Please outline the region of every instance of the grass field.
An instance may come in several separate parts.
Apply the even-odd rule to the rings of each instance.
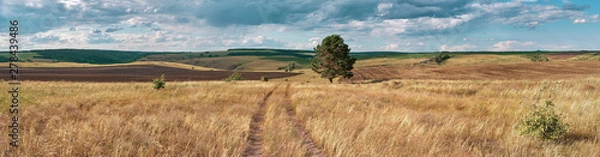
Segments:
[[[509,55],[491,54],[457,54],[440,65],[413,66],[412,64],[428,58],[434,54],[394,54],[380,53],[389,57],[366,57],[356,63],[354,83],[331,84],[306,68],[295,70],[304,74],[287,78],[273,79],[268,82],[256,81],[225,82],[221,81],[167,82],[165,90],[153,90],[151,82],[133,83],[49,82],[25,81],[20,85],[20,148],[11,150],[8,136],[0,136],[0,150],[5,156],[51,156],[244,156],[248,155],[283,156],[524,156],[600,156],[600,64],[597,53],[543,54],[548,56],[550,62],[531,62],[523,52]],[[571,126],[570,132],[564,137],[555,141],[546,141],[519,134],[518,119],[535,105],[552,99],[556,109]],[[225,67],[233,64],[237,70],[270,71],[270,67],[285,66],[287,62],[261,59],[257,56],[227,56],[186,60],[192,62],[205,61],[210,63],[188,64],[156,61],[132,63],[142,65],[161,65],[189,69],[194,65],[217,65]],[[23,62],[23,67],[77,67],[105,65],[73,63]],[[8,126],[10,121],[9,105],[0,105],[0,126]],[[10,93],[0,94],[0,102],[10,102]],[[195,66],[195,70],[221,70],[208,66]],[[3,88],[10,88],[5,81],[0,80]]]
[[[600,141],[600,111],[600,79],[596,77],[580,77],[568,79],[535,81],[525,80],[395,80],[374,84],[338,84],[263,82],[252,81],[231,83],[221,82],[168,82],[166,90],[154,91],[149,83],[86,83],[64,82],[23,82],[20,93],[22,102],[20,117],[22,143],[17,152],[26,156],[158,156],[169,155],[198,156],[239,156],[244,153],[253,113],[257,114],[260,105],[265,103],[261,136],[263,153],[269,156],[304,156],[308,152],[301,136],[297,135],[287,110],[291,110],[319,149],[329,156],[504,156],[598,156]],[[573,129],[566,137],[558,142],[548,142],[520,135],[516,127],[518,117],[534,103],[551,98]],[[0,107],[0,125],[6,125],[9,120],[7,104]],[[2,94],[0,100],[7,103],[9,94]],[[9,149],[8,142],[2,142],[0,148]],[[8,141],[8,136],[1,136],[0,141]]]

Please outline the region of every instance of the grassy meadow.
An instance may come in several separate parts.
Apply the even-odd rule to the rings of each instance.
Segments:
[[[243,156],[252,141],[260,141],[260,152],[266,156],[309,156],[313,150],[307,143],[308,138],[324,155],[335,157],[358,156],[600,156],[600,84],[599,55],[592,53],[548,55],[549,62],[533,62],[522,53],[510,54],[453,54],[452,58],[438,65],[413,66],[413,63],[422,61],[435,54],[382,54],[371,56],[361,56],[355,67],[356,77],[373,78],[396,77],[391,79],[361,80],[331,84],[306,67],[295,70],[304,74],[288,78],[272,79],[267,82],[257,81],[220,81],[170,82],[167,75],[166,89],[152,90],[152,83],[110,83],[21,81],[19,97],[20,146],[16,149],[9,146],[10,136],[0,136],[0,156],[228,156]],[[138,62],[113,64],[93,64],[66,62],[20,62],[21,67],[79,67],[133,64],[138,65],[159,65],[199,70],[217,70],[232,69],[252,71],[271,71],[308,54],[303,51],[290,51],[291,55],[283,55],[273,51],[260,52],[276,54],[261,56],[245,56],[241,53],[251,50],[239,49],[232,56],[212,57],[192,53],[172,54],[155,54],[143,56]],[[554,141],[547,141],[520,134],[518,120],[536,104],[540,105],[547,100],[552,100],[557,111],[571,127],[567,136]],[[8,126],[12,116],[9,112],[10,93],[0,94],[0,118],[0,126]],[[249,126],[257,121],[255,116],[262,120],[257,139],[250,138],[256,131]],[[0,80],[2,89],[10,88],[6,81]],[[215,54],[227,55],[227,52],[209,52]],[[300,136],[303,130],[307,136]]]
[[[300,122],[304,124],[317,144],[328,156],[574,156],[598,156],[600,151],[600,105],[600,79],[596,77],[544,81],[514,80],[503,81],[485,80],[476,81],[470,80],[395,80],[374,84],[334,84],[244,81],[231,83],[221,82],[168,82],[166,89],[157,91],[152,89],[150,83],[85,83],[63,82],[24,82],[21,86],[20,128],[22,144],[16,151],[21,156],[240,156],[243,151],[252,115],[270,90],[274,90],[273,94],[267,99],[263,135],[265,154],[269,156],[305,156],[305,152],[300,138],[295,135],[290,122],[286,120],[285,103],[289,100]],[[572,126],[571,133],[557,142],[550,142],[520,135],[516,125],[519,115],[535,104],[552,98],[558,111],[564,115],[564,120]],[[8,125],[8,105],[1,106],[0,125]],[[6,154],[9,148],[8,142],[2,142],[0,146]],[[7,103],[10,95],[2,94],[0,100]],[[9,141],[8,136],[0,136],[1,141]]]

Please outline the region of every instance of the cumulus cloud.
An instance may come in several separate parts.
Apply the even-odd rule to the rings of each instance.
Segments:
[[[506,40],[508,41],[504,41],[494,44],[494,50],[500,51],[513,50],[525,50],[532,49],[532,46],[536,43],[530,41],[524,42],[513,40]]]
[[[21,34],[36,44],[62,43],[67,45],[110,46],[110,43],[133,49],[167,48],[182,49],[194,48],[209,49],[233,47],[284,47],[310,49],[320,42],[311,39],[316,36],[323,36],[334,33],[344,35],[356,48],[373,49],[398,49],[400,45],[394,45],[389,43],[414,43],[409,46],[421,46],[434,43],[431,47],[437,49],[475,49],[483,46],[461,40],[471,32],[492,25],[510,25],[520,29],[536,29],[554,21],[567,20],[575,24],[598,23],[598,15],[592,15],[588,13],[593,4],[578,4],[564,0],[562,6],[530,0],[343,0],[330,1],[314,0],[256,0],[252,1],[240,0],[179,0],[175,1],[153,0],[96,0],[92,1],[76,0],[2,0],[0,4],[0,21],[7,21],[15,18],[21,20],[23,30]],[[497,43],[501,48],[514,43]]]
[[[597,15],[593,15],[585,18],[578,18],[574,20],[573,19],[573,24],[580,24],[593,23],[597,23],[599,20],[600,15],[596,14]]]
[[[398,44],[392,43],[394,44],[385,45],[387,46],[381,47],[385,50],[394,50],[398,49]]]
[[[442,51],[467,51],[474,50],[478,47],[477,46],[469,44],[457,45],[453,46],[449,46],[445,44],[440,47],[441,52]]]
[[[494,17],[490,19],[494,22],[512,25],[518,27],[524,27],[528,28],[533,29],[544,23],[553,22],[563,19],[569,19],[574,20],[580,18],[585,17],[585,13],[579,10],[575,9],[562,9],[556,6],[546,5],[542,5],[528,2],[520,1],[514,1],[510,2],[486,4],[482,4],[476,3],[471,5],[472,8],[482,11],[482,15],[485,17]]]

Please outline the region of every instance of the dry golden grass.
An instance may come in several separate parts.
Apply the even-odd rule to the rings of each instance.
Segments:
[[[281,85],[274,93],[271,97],[269,101],[269,105],[266,112],[266,119],[264,129],[264,134],[266,135],[264,138],[266,152],[266,156],[302,157],[307,155],[303,148],[301,139],[296,136],[293,131],[292,123],[288,122],[288,118],[286,113],[286,109],[284,105],[285,101],[284,95],[285,89]]]
[[[432,79],[467,80],[475,80],[498,79],[506,80],[535,79],[567,79],[575,76],[596,77],[600,77],[600,62],[596,61],[553,61],[551,62],[535,62],[513,63],[499,64],[479,65],[467,66],[469,65],[457,66],[452,65],[415,67],[409,66],[393,66],[371,67],[358,67],[353,70],[356,76],[352,79],[359,80],[406,79]]]
[[[20,129],[22,143],[18,150],[20,156],[183,156],[239,156],[244,144],[251,115],[272,84],[208,82],[195,82],[167,83],[166,90],[154,91],[151,83],[83,83],[61,82],[23,82],[21,86]],[[3,104],[0,125],[5,126],[9,121],[7,105]],[[9,149],[8,142],[1,142],[0,146],[4,152]],[[0,98],[0,102],[7,102],[9,95],[3,94]],[[8,141],[8,136],[2,136],[0,141]]]
[[[332,156],[494,156],[598,156],[600,151],[600,100],[598,86],[600,79],[595,78],[554,81],[453,81],[431,80],[402,80],[390,81],[375,85],[299,85],[293,86],[294,93],[292,98],[300,118],[305,122],[313,137],[322,143],[325,150]],[[535,95],[546,98],[553,96],[558,110],[567,116],[564,120],[572,125],[573,130],[561,143],[546,142],[524,136],[520,136],[515,126],[520,113],[536,101]],[[547,91],[539,91],[545,87]]]
[[[239,67],[235,69],[238,70],[253,71],[272,72],[283,72],[283,70],[277,70],[278,67],[286,67],[288,64],[288,62],[277,61],[269,60],[255,60],[242,65]]]
[[[568,60],[573,61],[600,61],[600,53],[586,53],[588,54],[584,54],[573,57],[568,59]]]
[[[442,80],[397,80],[374,84],[319,84],[293,83],[290,89],[290,98],[298,118],[323,150],[330,156],[456,156],[598,156],[600,151],[600,96],[600,78],[574,78],[569,80],[541,81],[515,80],[510,81],[490,80],[471,81],[463,80],[450,81]],[[28,82],[21,84],[21,146],[18,150],[21,156],[182,156],[239,156],[243,151],[251,116],[256,110],[267,92],[273,89],[275,83],[250,81],[233,83],[217,82],[168,82],[166,90],[154,91],[149,83],[114,83]],[[301,139],[295,135],[291,124],[286,117],[284,89],[282,84],[269,99],[265,114],[264,137],[265,154],[272,156],[304,156],[306,152]],[[537,95],[543,100],[552,97],[560,113],[565,115],[565,120],[574,128],[562,142],[547,142],[519,135],[515,125],[520,113],[538,100]],[[0,125],[6,126],[9,121],[7,105],[3,104]],[[2,94],[0,100],[7,103],[9,94]],[[8,142],[2,142],[0,147],[9,149]],[[0,136],[1,141],[8,141],[8,136]]]
[[[513,74],[532,73],[536,75],[523,75],[516,79],[481,78],[473,80],[467,80],[471,75],[468,67],[452,66],[417,68],[412,71],[434,72],[459,67],[466,73],[453,73],[449,71],[439,76],[424,75],[418,80],[408,79],[392,80],[369,84],[330,84],[308,69],[302,69],[306,74],[286,79],[275,79],[268,82],[251,81],[229,82],[167,82],[165,90],[152,90],[152,83],[86,83],[64,82],[22,82],[20,93],[20,146],[15,154],[9,154],[9,136],[0,136],[2,155],[31,156],[240,156],[245,149],[251,118],[270,91],[279,86],[267,100],[264,118],[262,143],[266,156],[305,156],[307,152],[302,138],[297,135],[286,109],[285,105],[289,100],[297,118],[320,149],[330,156],[600,156],[600,78],[597,74],[569,75],[567,71],[597,72],[597,62],[550,62],[545,63],[509,64],[491,70],[510,72],[496,74],[514,78]],[[518,134],[517,120],[532,104],[552,98],[559,113],[564,115],[564,121],[571,124],[572,130],[565,138],[555,142],[544,141]],[[10,121],[7,105],[0,105],[0,126],[7,126]],[[547,67],[562,77],[552,77],[535,72]],[[484,72],[492,66],[480,65],[470,69]],[[9,93],[0,94],[0,102],[9,102]],[[524,65],[537,65],[532,68],[513,69]],[[5,82],[0,82],[5,90],[10,87]],[[449,80],[437,78],[442,76],[455,79]],[[285,87],[290,83],[289,92]],[[573,68],[583,65],[583,69]]]

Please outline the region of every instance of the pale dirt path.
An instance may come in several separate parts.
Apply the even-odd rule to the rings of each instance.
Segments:
[[[245,151],[243,152],[242,156],[247,157],[255,157],[264,156],[263,136],[264,118],[266,106],[268,104],[268,100],[271,96],[273,92],[277,89],[279,85],[275,85],[277,86],[271,90],[263,99],[262,103],[260,105],[258,110],[254,113],[252,117],[252,121],[250,123],[250,129],[249,134],[247,138]]]
[[[303,140],[302,145],[306,148],[307,154],[308,156],[315,157],[325,157],[327,156],[317,144],[315,143],[310,134],[305,128],[304,124],[296,118],[296,114],[294,109],[291,104],[291,99],[289,93],[289,89],[290,85],[289,83],[286,87],[284,103],[287,113],[288,117],[288,121],[289,121],[293,124],[294,130],[297,136]]]

